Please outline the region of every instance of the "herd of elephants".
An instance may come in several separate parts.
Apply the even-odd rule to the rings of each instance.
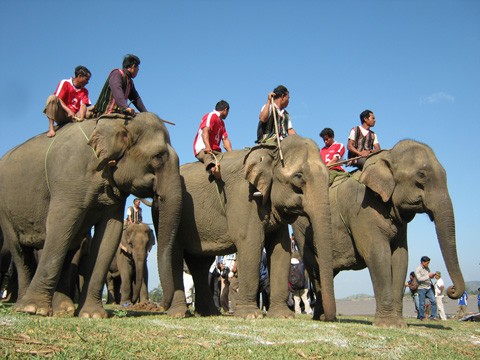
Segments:
[[[52,139],[41,134],[10,150],[0,161],[0,246],[9,248],[18,273],[18,298],[15,311],[46,316],[62,311],[88,318],[106,318],[108,314],[102,305],[102,293],[110,265],[119,248],[120,240],[126,247],[142,235],[147,251],[155,241],[146,228],[126,227],[129,232],[122,237],[126,199],[131,194],[141,198],[153,198],[151,209],[157,243],[158,270],[163,293],[161,306],[169,316],[183,317],[188,314],[183,283],[183,266],[185,260],[194,279],[196,297],[195,311],[202,316],[218,315],[208,284],[208,273],[215,256],[236,252],[239,286],[235,315],[245,318],[260,318],[264,314],[256,305],[262,250],[266,249],[270,273],[271,301],[268,317],[294,317],[287,305],[290,258],[289,223],[292,228],[307,270],[314,284],[317,298],[313,318],[317,320],[336,321],[336,312],[333,279],[342,270],[369,269],[376,301],[375,326],[406,327],[401,310],[408,262],[407,226],[417,213],[426,213],[435,224],[439,244],[453,285],[447,291],[449,298],[459,298],[466,288],[457,257],[454,214],[444,170],[429,146],[412,140],[401,141],[391,149],[380,151],[369,156],[359,177],[347,176],[329,186],[328,170],[321,160],[317,143],[297,135],[290,135],[281,142],[281,152],[276,145],[260,144],[249,149],[226,152],[221,159],[222,180],[207,177],[204,165],[199,162],[180,165],[163,120],[151,113],[139,113],[135,117],[107,116],[63,126]],[[70,273],[66,270],[78,255],[82,243],[89,249],[83,251],[84,279],[76,308],[68,290]],[[142,297],[142,282],[137,280],[133,290],[135,300]],[[264,197],[252,196],[259,190]]]

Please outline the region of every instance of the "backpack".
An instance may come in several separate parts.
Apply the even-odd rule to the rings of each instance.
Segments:
[[[306,283],[305,274],[305,269],[303,261],[300,258],[298,264],[290,264],[289,282],[292,290],[300,290],[305,288],[305,281]]]

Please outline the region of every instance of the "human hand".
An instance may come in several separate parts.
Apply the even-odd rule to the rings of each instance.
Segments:
[[[135,110],[132,108],[126,108],[125,110],[124,108],[124,113],[131,115],[134,115],[135,114]]]
[[[275,94],[274,92],[270,92],[268,95],[268,102],[270,103],[273,99],[275,95]]]

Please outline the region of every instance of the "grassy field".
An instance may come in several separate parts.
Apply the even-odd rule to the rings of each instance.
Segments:
[[[298,316],[295,320],[264,319],[249,321],[230,316],[207,318],[194,317],[185,319],[173,319],[161,314],[127,311],[116,308],[109,308],[110,318],[106,320],[94,320],[74,318],[47,318],[13,313],[10,305],[0,305],[0,359],[30,358],[83,359],[218,359],[314,359],[337,358],[347,359],[368,358],[403,359],[480,359],[480,323],[450,320],[442,322],[422,322],[412,319],[407,319],[408,329],[382,329],[371,326],[372,317],[340,316],[338,323],[324,323],[311,320],[307,315]]]

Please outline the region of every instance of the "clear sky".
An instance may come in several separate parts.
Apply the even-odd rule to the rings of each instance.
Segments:
[[[377,121],[375,126],[382,148],[390,148],[401,139],[410,138],[429,144],[445,168],[456,217],[457,248],[465,280],[480,280],[480,241],[477,228],[480,218],[475,206],[480,202],[479,192],[474,185],[480,177],[477,154],[480,106],[480,2],[475,0],[329,1],[133,1],[53,1],[1,0],[0,5],[0,39],[1,63],[0,97],[3,101],[0,119],[0,154],[47,129],[48,121],[42,113],[46,98],[52,93],[60,80],[71,77],[76,66],[80,64],[87,66],[93,74],[88,89],[94,103],[109,72],[120,66],[124,55],[131,52],[141,58],[140,72],[134,82],[148,110],[176,124],[168,127],[173,145],[178,153],[182,164],[194,161],[192,143],[202,116],[212,110],[217,100],[224,99],[232,105],[226,124],[234,150],[253,145],[260,108],[275,85],[284,84],[290,90],[291,100],[288,109],[297,132],[321,144],[318,134],[326,126],[334,129],[337,141],[346,143],[349,129],[359,123],[359,113],[366,108],[374,111]],[[426,215],[418,215],[409,226],[409,269],[415,269],[422,255],[431,256],[431,269],[443,271],[446,285],[451,284],[439,249],[434,227]],[[358,293],[373,294],[368,270],[357,272],[342,272],[335,280],[336,294],[339,298]],[[159,284],[154,249],[149,260],[151,289]],[[145,221],[152,222],[149,213]]]

